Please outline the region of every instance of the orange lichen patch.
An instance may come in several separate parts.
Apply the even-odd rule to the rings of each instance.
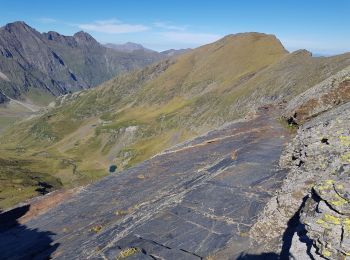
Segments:
[[[30,208],[28,212],[20,218],[18,220],[19,223],[23,224],[40,215],[45,213],[49,210],[58,206],[58,205],[72,197],[74,195],[80,192],[81,188],[81,187],[72,189],[69,190],[65,190],[55,191],[46,195],[33,200],[29,202]]]
[[[344,103],[350,100],[350,80],[346,80],[340,83],[338,87],[331,90],[321,95],[319,99],[314,98],[310,99],[298,108],[295,112],[295,117],[298,122],[303,122],[309,118],[313,116],[313,111],[317,110],[321,106],[333,105],[332,106]]]
[[[325,94],[321,97],[321,101],[325,104],[338,104],[343,103],[350,100],[350,81],[348,80],[345,81],[339,84],[338,88],[336,88]]]
[[[311,115],[314,108],[319,106],[319,100],[315,99],[310,99],[298,108],[295,112],[296,118],[298,122],[303,122]]]

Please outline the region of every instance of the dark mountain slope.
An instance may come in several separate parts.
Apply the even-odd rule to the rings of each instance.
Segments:
[[[40,33],[23,22],[14,22],[0,28],[0,92],[12,98],[19,99],[27,98],[37,103],[46,103],[54,96],[92,87],[105,81],[120,73],[132,70],[153,62],[160,59],[160,56],[149,55],[146,53],[125,53],[112,50],[103,46],[87,33],[81,32],[77,33],[73,36],[64,36],[54,32]]]

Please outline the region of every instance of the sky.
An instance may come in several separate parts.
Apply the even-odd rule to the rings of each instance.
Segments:
[[[78,31],[86,31],[99,41],[103,43],[124,43],[129,41],[139,43],[146,47],[159,51],[170,49],[192,48],[215,41],[228,34],[233,34],[241,32],[261,32],[276,35],[288,50],[306,49],[316,54],[333,55],[350,51],[350,21],[349,17],[350,5],[350,0],[210,0],[94,0],[21,0],[0,0],[1,11],[0,26],[15,21],[23,21],[41,32],[56,31],[65,35],[72,35]]]

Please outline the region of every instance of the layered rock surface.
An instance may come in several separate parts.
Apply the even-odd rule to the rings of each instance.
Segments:
[[[249,246],[248,232],[267,201],[279,187],[286,173],[278,168],[278,158],[288,138],[288,132],[275,120],[275,116],[262,110],[257,117],[251,120],[236,122],[160,154],[145,162],[118,175],[112,175],[95,184],[89,186],[58,206],[32,218],[24,217],[26,221],[21,220],[0,230],[0,249],[2,257],[16,259],[31,257],[39,259],[49,256],[59,259],[133,259],[202,259],[229,245],[235,245],[235,249],[223,258],[231,258],[238,254]]]

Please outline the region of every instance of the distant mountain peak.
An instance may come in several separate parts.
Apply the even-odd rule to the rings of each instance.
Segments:
[[[16,22],[9,23],[4,26],[8,27],[31,27],[23,21],[14,21]]]
[[[168,57],[170,57],[180,55],[187,52],[191,51],[193,49],[188,48],[186,49],[172,49],[166,50],[161,52],[161,54],[166,55]]]
[[[109,43],[105,44],[106,47],[119,51],[129,53],[131,53],[135,51],[139,51],[154,52],[153,50],[145,48],[144,46],[138,43],[131,42],[127,42],[123,44],[119,44]]]
[[[76,33],[72,36],[79,42],[95,43],[98,44],[98,43],[89,33],[82,31],[80,31]]]
[[[127,42],[123,45],[130,46],[131,46],[139,48],[144,48],[144,46],[140,44],[132,42]]]
[[[265,51],[269,50],[271,52],[280,52],[289,53],[284,47],[280,40],[276,36],[272,34],[268,34],[256,32],[243,32],[245,33],[230,34],[218,40],[215,44],[217,46],[232,46],[230,47],[239,46],[243,49],[254,48],[258,46],[265,48]],[[258,41],[261,44],[257,44]]]
[[[35,31],[35,29],[31,27],[23,21],[17,21],[15,22],[6,24],[3,28],[7,31],[9,32],[22,30],[31,31]]]
[[[301,50],[297,50],[292,53],[294,55],[307,56],[311,56],[309,57],[313,56],[311,52],[305,49],[299,49]]]
[[[274,35],[273,34],[269,34],[257,32],[243,32],[245,33],[241,33],[231,34],[227,35],[220,39],[219,42],[222,41],[228,41],[240,39],[255,40],[263,39],[263,38],[267,39],[271,39],[275,40],[279,42],[278,38]]]

